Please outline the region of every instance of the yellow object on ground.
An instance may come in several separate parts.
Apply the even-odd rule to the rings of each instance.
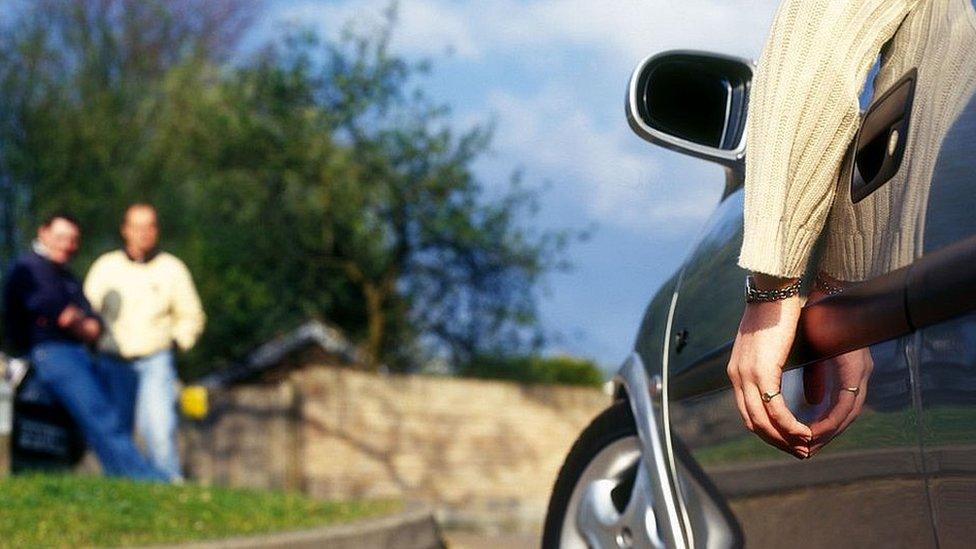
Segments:
[[[183,388],[179,397],[181,411],[184,416],[193,419],[203,419],[208,414],[208,393],[206,387],[195,385],[191,385]]]

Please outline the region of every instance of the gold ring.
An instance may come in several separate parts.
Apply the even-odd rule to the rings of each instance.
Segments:
[[[769,403],[772,399],[781,394],[781,390],[778,390],[774,392],[764,392],[761,394],[761,398],[765,403]]]
[[[860,387],[842,387],[841,390],[851,392],[852,394],[856,396],[858,395],[860,391]]]

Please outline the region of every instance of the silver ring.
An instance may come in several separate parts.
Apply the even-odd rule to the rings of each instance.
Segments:
[[[842,387],[841,390],[844,391],[850,392],[854,395],[856,396],[858,395],[860,391],[860,387]]]

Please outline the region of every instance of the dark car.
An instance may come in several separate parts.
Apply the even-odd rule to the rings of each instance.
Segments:
[[[836,412],[836,399],[809,394],[811,386],[839,387],[847,376],[862,376],[863,407],[830,443],[810,459],[799,460],[772,448],[743,427],[725,370],[743,307],[744,271],[737,264],[743,228],[744,131],[753,66],[748,60],[700,52],[672,51],[649,57],[634,71],[628,91],[627,114],[633,131],[650,142],[724,166],[728,178],[723,195],[686,262],[650,301],[632,353],[615,378],[615,401],[579,437],[565,461],[551,496],[543,540],[544,547],[976,547],[976,54],[976,13],[971,0],[930,0],[920,16],[930,32],[913,43],[899,31],[891,41],[911,50],[909,67],[882,67],[843,166],[828,227],[845,215],[848,223],[870,222],[866,245],[833,250],[825,239],[818,244],[818,256],[841,253],[864,273],[825,297],[807,301],[783,379],[782,394],[798,418],[808,423]]]

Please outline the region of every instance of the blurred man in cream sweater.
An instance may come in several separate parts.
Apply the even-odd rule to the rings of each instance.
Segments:
[[[149,204],[132,204],[125,212],[121,229],[125,247],[102,255],[92,266],[84,283],[84,294],[104,320],[105,330],[97,345],[100,352],[99,365],[113,401],[131,432],[133,426],[146,443],[149,457],[153,464],[174,479],[182,478],[176,439],[177,419],[176,411],[177,381],[174,360],[174,346],[186,352],[195,344],[204,327],[205,316],[189,271],[181,260],[157,249],[159,231],[155,209]]]

